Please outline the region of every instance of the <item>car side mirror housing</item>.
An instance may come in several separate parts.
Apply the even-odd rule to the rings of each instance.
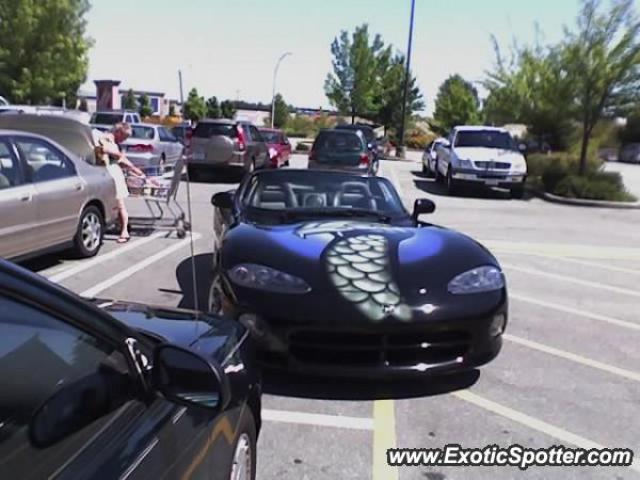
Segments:
[[[426,199],[417,199],[414,204],[414,207],[412,217],[416,222],[419,216],[425,214],[429,214],[433,213],[436,209],[436,205],[432,200]]]
[[[527,151],[527,145],[523,143],[520,143],[518,146],[518,150],[522,153],[526,153]]]
[[[192,351],[174,345],[166,344],[155,348],[152,375],[153,387],[168,400],[181,405],[199,407],[211,411],[220,411],[226,407],[230,398],[230,387],[225,374],[220,368]]]
[[[231,209],[233,205],[233,197],[231,193],[227,192],[220,192],[213,195],[211,200],[212,205],[218,208],[223,209]]]
[[[451,148],[451,144],[448,140],[444,140],[441,142],[441,146],[446,149],[450,149]]]

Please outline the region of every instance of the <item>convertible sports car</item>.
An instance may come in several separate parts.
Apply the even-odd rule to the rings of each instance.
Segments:
[[[236,191],[216,193],[211,199],[214,206],[214,276],[209,295],[209,310],[235,317],[252,331],[262,347],[261,361],[268,366],[316,373],[357,377],[371,377],[453,372],[477,367],[492,360],[499,353],[508,317],[507,292],[504,275],[495,257],[479,243],[460,233],[419,221],[417,216],[434,212],[435,206],[429,199],[417,199],[412,215],[406,211],[393,185],[387,179],[340,172],[283,169],[275,171],[260,171],[246,177]]]

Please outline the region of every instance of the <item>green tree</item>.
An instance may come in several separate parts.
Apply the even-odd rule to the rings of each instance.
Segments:
[[[223,118],[232,119],[234,118],[236,112],[235,103],[229,100],[224,100],[226,101],[221,102],[220,106],[221,110],[221,114]]]
[[[274,127],[278,128],[282,128],[287,123],[289,116],[289,108],[284,100],[282,95],[278,93],[275,97],[274,104],[274,120],[273,118]]]
[[[393,126],[399,126],[402,120],[402,107],[405,69],[405,58],[401,55],[396,55],[391,61],[382,78],[380,96],[378,103],[380,107],[376,116],[375,120],[387,128]],[[407,97],[406,120],[412,117],[414,113],[423,109],[424,103],[422,95],[416,84],[416,79],[409,71],[409,80],[407,92]]]
[[[67,104],[74,105],[73,100],[80,85],[85,82],[88,68],[88,51],[92,43],[86,34],[86,21],[85,16],[90,7],[89,0],[49,0],[45,1],[23,0],[0,1],[0,91],[14,103],[40,104],[52,102],[60,98],[60,92],[64,92]]]
[[[341,114],[351,114],[353,124],[356,116],[361,115],[371,116],[376,114],[380,106],[379,101],[381,97],[381,76],[386,72],[391,55],[391,47],[385,47],[380,35],[376,35],[371,42],[367,24],[356,28],[351,37],[347,31],[342,31],[339,37],[335,38],[331,46],[333,73],[329,73],[325,81],[325,93],[331,104],[337,108]]]
[[[562,49],[566,70],[575,90],[575,114],[581,125],[580,174],[586,173],[588,147],[595,126],[604,115],[612,113],[633,103],[640,91],[640,21],[634,9],[634,0],[620,0],[613,2],[608,11],[600,12],[600,0],[583,0],[581,11],[577,18],[577,32],[566,31]]]
[[[494,38],[497,63],[494,71],[488,73],[488,79],[483,83],[489,93],[485,101],[483,113],[487,122],[492,124],[523,123],[529,127],[529,133],[542,142],[548,142],[553,149],[566,149],[573,129],[571,111],[574,91],[571,79],[566,74],[561,51],[558,47],[515,48],[508,63],[503,57]]]
[[[481,123],[480,104],[477,91],[470,82],[465,81],[461,76],[456,74],[446,79],[440,87],[435,101],[434,122],[433,127],[441,133],[444,133],[458,125]]]
[[[133,111],[138,110],[138,102],[132,89],[129,89],[123,100],[123,107],[124,109]]]
[[[150,99],[146,93],[144,93],[140,96],[139,101],[139,107],[138,111],[141,118],[145,118],[150,116],[154,113],[150,103]]]
[[[200,96],[196,88],[193,88],[189,93],[186,101],[183,106],[183,117],[194,122],[198,121],[206,116],[207,110],[206,104],[204,98]]]
[[[209,118],[222,118],[222,113],[217,97],[213,96],[206,101],[207,112],[206,116]]]

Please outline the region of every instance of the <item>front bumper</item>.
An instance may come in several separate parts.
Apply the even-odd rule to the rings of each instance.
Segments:
[[[455,170],[451,177],[459,184],[466,184],[470,186],[483,186],[503,188],[512,188],[516,186],[523,185],[526,180],[526,173],[512,173],[508,171],[499,171],[491,170],[487,171],[469,170]]]
[[[388,322],[377,325],[330,325],[303,325],[280,319],[264,318],[251,314],[239,315],[239,320],[252,330],[261,348],[259,357],[263,366],[274,369],[282,369],[293,372],[352,378],[392,378],[455,373],[475,368],[490,362],[499,354],[502,344],[502,335],[508,320],[506,301],[492,313],[483,317],[407,323]]]

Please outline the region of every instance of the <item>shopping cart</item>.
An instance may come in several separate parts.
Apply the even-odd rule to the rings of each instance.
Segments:
[[[126,175],[126,179],[130,197],[143,200],[150,213],[150,217],[129,217],[129,226],[133,228],[175,231],[179,238],[184,238],[191,227],[182,208],[176,198],[184,167],[184,160],[180,158],[176,163],[170,178],[165,177],[160,169],[156,167],[143,168],[146,178],[141,178],[130,174]]]

